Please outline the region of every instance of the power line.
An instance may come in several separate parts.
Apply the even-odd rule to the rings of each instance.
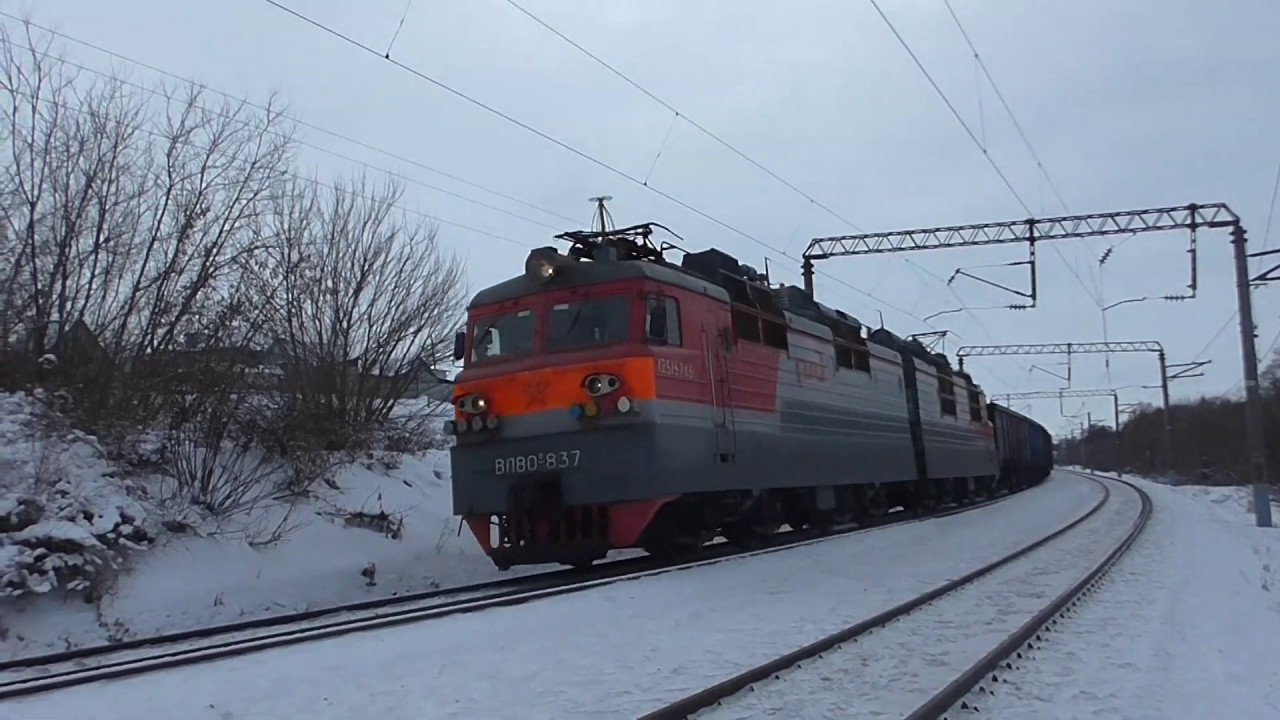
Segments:
[[[767,174],[791,190],[858,232],[864,232],[857,225],[827,206],[734,146],[689,116],[668,103],[621,71],[617,69],[514,0],[506,0],[510,5],[645,95],[669,111],[741,158]]]
[[[1260,251],[1265,251],[1270,240],[1270,234],[1276,203],[1278,191],[1280,193],[1280,164],[1278,164],[1269,206],[1268,214],[1263,236],[1263,242]],[[1260,264],[1264,261],[1259,260]]]
[[[960,114],[948,97],[941,89],[915,53],[880,7],[876,0],[868,0],[935,91],[999,177],[1005,186],[1028,215],[1035,216],[1030,207],[1012,185],[1008,178]],[[1082,279],[1076,269],[1072,267],[1056,246],[1050,245],[1051,249],[1062,259],[1068,270],[1076,279],[1089,297],[1101,307],[1101,302]]]
[[[1040,158],[1028,136],[999,87],[980,54],[957,15],[949,0],[944,0],[944,4],[973,55],[975,60],[1013,124],[1040,172],[1054,195],[1065,212],[1071,213],[1070,208]],[[1100,276],[1094,283],[1101,301],[1102,293]],[[1087,238],[1085,242],[1091,253],[1095,251]]]
[[[969,48],[973,53],[978,65],[990,84],[994,92],[1012,121],[1014,126],[1058,201],[1065,211],[1071,213],[1070,208],[1047,171],[1029,139],[979,53],[951,5],[950,0],[944,0],[945,5]]]
[[[1192,360],[1202,357],[1204,354],[1238,316],[1238,311],[1233,311],[1226,319],[1220,327],[1204,346],[1196,353],[1192,356]]]
[[[506,113],[447,84],[411,66],[392,58],[388,58],[372,47],[342,32],[289,7],[276,0],[263,1],[317,29],[369,54],[373,55],[430,84],[470,104],[488,112],[613,174],[646,189],[683,208],[741,237],[799,264],[798,258],[654,186],[645,184],[642,180]],[[929,323],[909,312],[880,298],[875,297],[835,276],[822,272],[824,276],[839,284],[884,306],[932,327]]]
[[[389,206],[407,214],[456,227],[524,248],[528,246],[515,240],[468,225],[398,204],[390,203]],[[282,176],[371,202],[381,202],[378,198],[358,193],[335,184],[327,183],[317,178],[308,177],[295,172],[283,171]],[[46,103],[63,110],[83,115],[89,114],[88,110],[47,99],[41,99],[11,88],[8,92],[25,98],[34,103]],[[176,138],[145,128],[138,128],[139,132],[163,141],[176,142]]]
[[[673,114],[672,121],[682,119],[687,123],[810,202],[858,232],[864,232],[861,228],[739,149],[642,85],[627,74],[615,67],[515,0],[506,0],[509,5],[631,86]],[[969,315],[988,338],[993,337],[971,309],[965,308]],[[964,302],[949,284],[930,272],[933,278],[943,284],[963,307]],[[918,274],[922,270],[907,262]],[[667,136],[672,131],[668,127]]]
[[[350,136],[310,122],[296,116],[280,113],[282,117],[298,125],[352,144],[365,149],[449,179],[576,225],[579,220],[450,173]],[[271,112],[270,108],[245,98],[233,95],[148,63],[141,61],[92,43],[0,10],[0,16],[28,25],[54,36],[114,58],[175,80],[204,88],[221,97],[266,112]]]
[[[282,131],[269,131],[268,134],[366,168],[476,205],[556,232],[561,229],[542,221],[483,202],[409,176],[294,137]],[[165,94],[157,89],[122,79],[109,73],[42,51],[37,48],[7,40],[0,39],[4,44],[30,51],[48,59],[98,76],[144,92],[154,97],[166,98]],[[193,103],[194,107],[215,116],[229,120],[237,120],[243,126],[249,123],[205,105]],[[283,118],[292,119],[282,113],[263,108],[263,112],[273,112]],[[200,86],[193,81],[188,81],[194,86]]]

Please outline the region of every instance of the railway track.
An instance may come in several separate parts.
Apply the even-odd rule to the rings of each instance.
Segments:
[[[826,533],[808,530],[782,532],[756,549],[741,550],[724,543],[711,545],[690,560],[665,564],[647,556],[610,561],[585,570],[569,569],[436,591],[380,599],[293,614],[287,614],[189,631],[0,662],[0,701],[105,680],[131,676],[353,633],[517,604],[621,582],[777,552],[884,527],[941,518],[997,504],[1013,496],[1008,494],[996,498],[919,516],[899,511],[861,525],[840,526]]]
[[[901,604],[642,716],[642,720],[670,720],[674,718],[732,718],[774,715],[781,717],[894,716],[917,720],[945,718],[956,705],[967,712],[981,705],[981,697],[998,687],[1000,670],[1015,664],[1022,650],[1042,641],[1058,613],[1078,602],[1139,536],[1152,510],[1148,494],[1130,483],[1076,473],[1095,481],[1105,490],[1098,502],[1080,516],[1036,541]]]

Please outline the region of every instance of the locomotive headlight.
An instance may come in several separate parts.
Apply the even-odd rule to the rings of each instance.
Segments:
[[[582,384],[590,396],[598,397],[612,392],[620,387],[621,383],[620,379],[613,375],[607,374],[593,374],[586,377]]]
[[[464,413],[471,415],[477,415],[485,412],[488,408],[486,399],[479,395],[474,394],[461,397],[456,402],[457,408]]]

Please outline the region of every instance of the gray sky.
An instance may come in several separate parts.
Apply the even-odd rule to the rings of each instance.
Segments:
[[[1025,213],[868,2],[724,0],[518,0],[522,5],[678,109],[866,232],[1023,218]],[[952,0],[952,5],[1072,213],[1224,201],[1242,215],[1254,250],[1261,249],[1280,155],[1279,6],[1272,0],[1076,0]],[[304,129],[304,140],[565,230],[589,225],[592,195],[609,194],[618,224],[656,220],[678,232],[689,249],[718,246],[759,269],[768,255],[774,280],[800,284],[798,264],[258,0],[193,3],[158,0],[25,0],[0,2],[0,8],[117,52],[256,101],[277,90],[299,118],[401,155],[413,165]],[[413,1],[391,55],[400,61],[642,180],[672,130],[649,184],[798,259],[811,238],[855,230],[735,155],[555,36],[503,0]],[[988,310],[942,315],[931,322],[958,334],[948,345],[1101,340],[1103,332],[1098,302],[1183,292],[1189,276],[1184,232],[1125,241],[1099,274],[1097,258],[1112,240],[1070,241],[1040,245],[1039,308],[1029,311]],[[942,0],[881,0],[880,5],[1037,216],[1064,213],[973,58]],[[1212,359],[1204,377],[1174,383],[1174,399],[1240,390],[1239,334],[1235,324],[1208,342],[1236,308],[1229,243],[1222,230],[1201,233],[1199,297],[1191,302],[1128,303],[1107,313],[1110,339],[1161,340],[1171,362]],[[918,318],[962,305],[943,282],[955,268],[1023,260],[1025,246],[828,260],[818,267],[866,293],[818,275],[817,297],[876,326],[880,310],[888,327],[902,335],[931,329]],[[521,271],[525,248],[549,244],[554,230],[410,183],[404,206],[505,237],[509,243],[443,223],[442,237],[469,260],[471,291]],[[384,51],[408,0],[282,0],[286,5]],[[1062,358],[975,358],[969,366],[989,393],[1056,388],[1062,383],[1031,364],[1063,373]],[[1111,358],[1111,386],[1126,386],[1121,401],[1158,401],[1156,360],[1147,354]],[[1254,292],[1260,355],[1280,336],[1280,294],[1273,288]],[[1017,298],[961,278],[951,287],[968,307],[1007,304]],[[1072,388],[1109,387],[1102,356],[1075,360]],[[69,43],[66,55],[89,66],[127,70],[139,81],[152,73]],[[425,164],[556,213],[535,210],[428,172]],[[304,163],[324,173],[355,169],[351,163],[308,149]],[[1035,403],[1033,413],[1060,433],[1071,425],[1053,401]],[[1024,267],[981,271],[997,281],[1026,287]],[[1085,405],[1109,424],[1110,400]]]

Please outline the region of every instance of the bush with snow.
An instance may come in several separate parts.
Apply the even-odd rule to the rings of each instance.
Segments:
[[[51,592],[59,588],[70,591],[88,590],[89,599],[97,599],[122,562],[127,551],[146,548],[155,538],[149,528],[144,487],[116,478],[97,439],[60,425],[32,396],[0,393],[0,598]]]

